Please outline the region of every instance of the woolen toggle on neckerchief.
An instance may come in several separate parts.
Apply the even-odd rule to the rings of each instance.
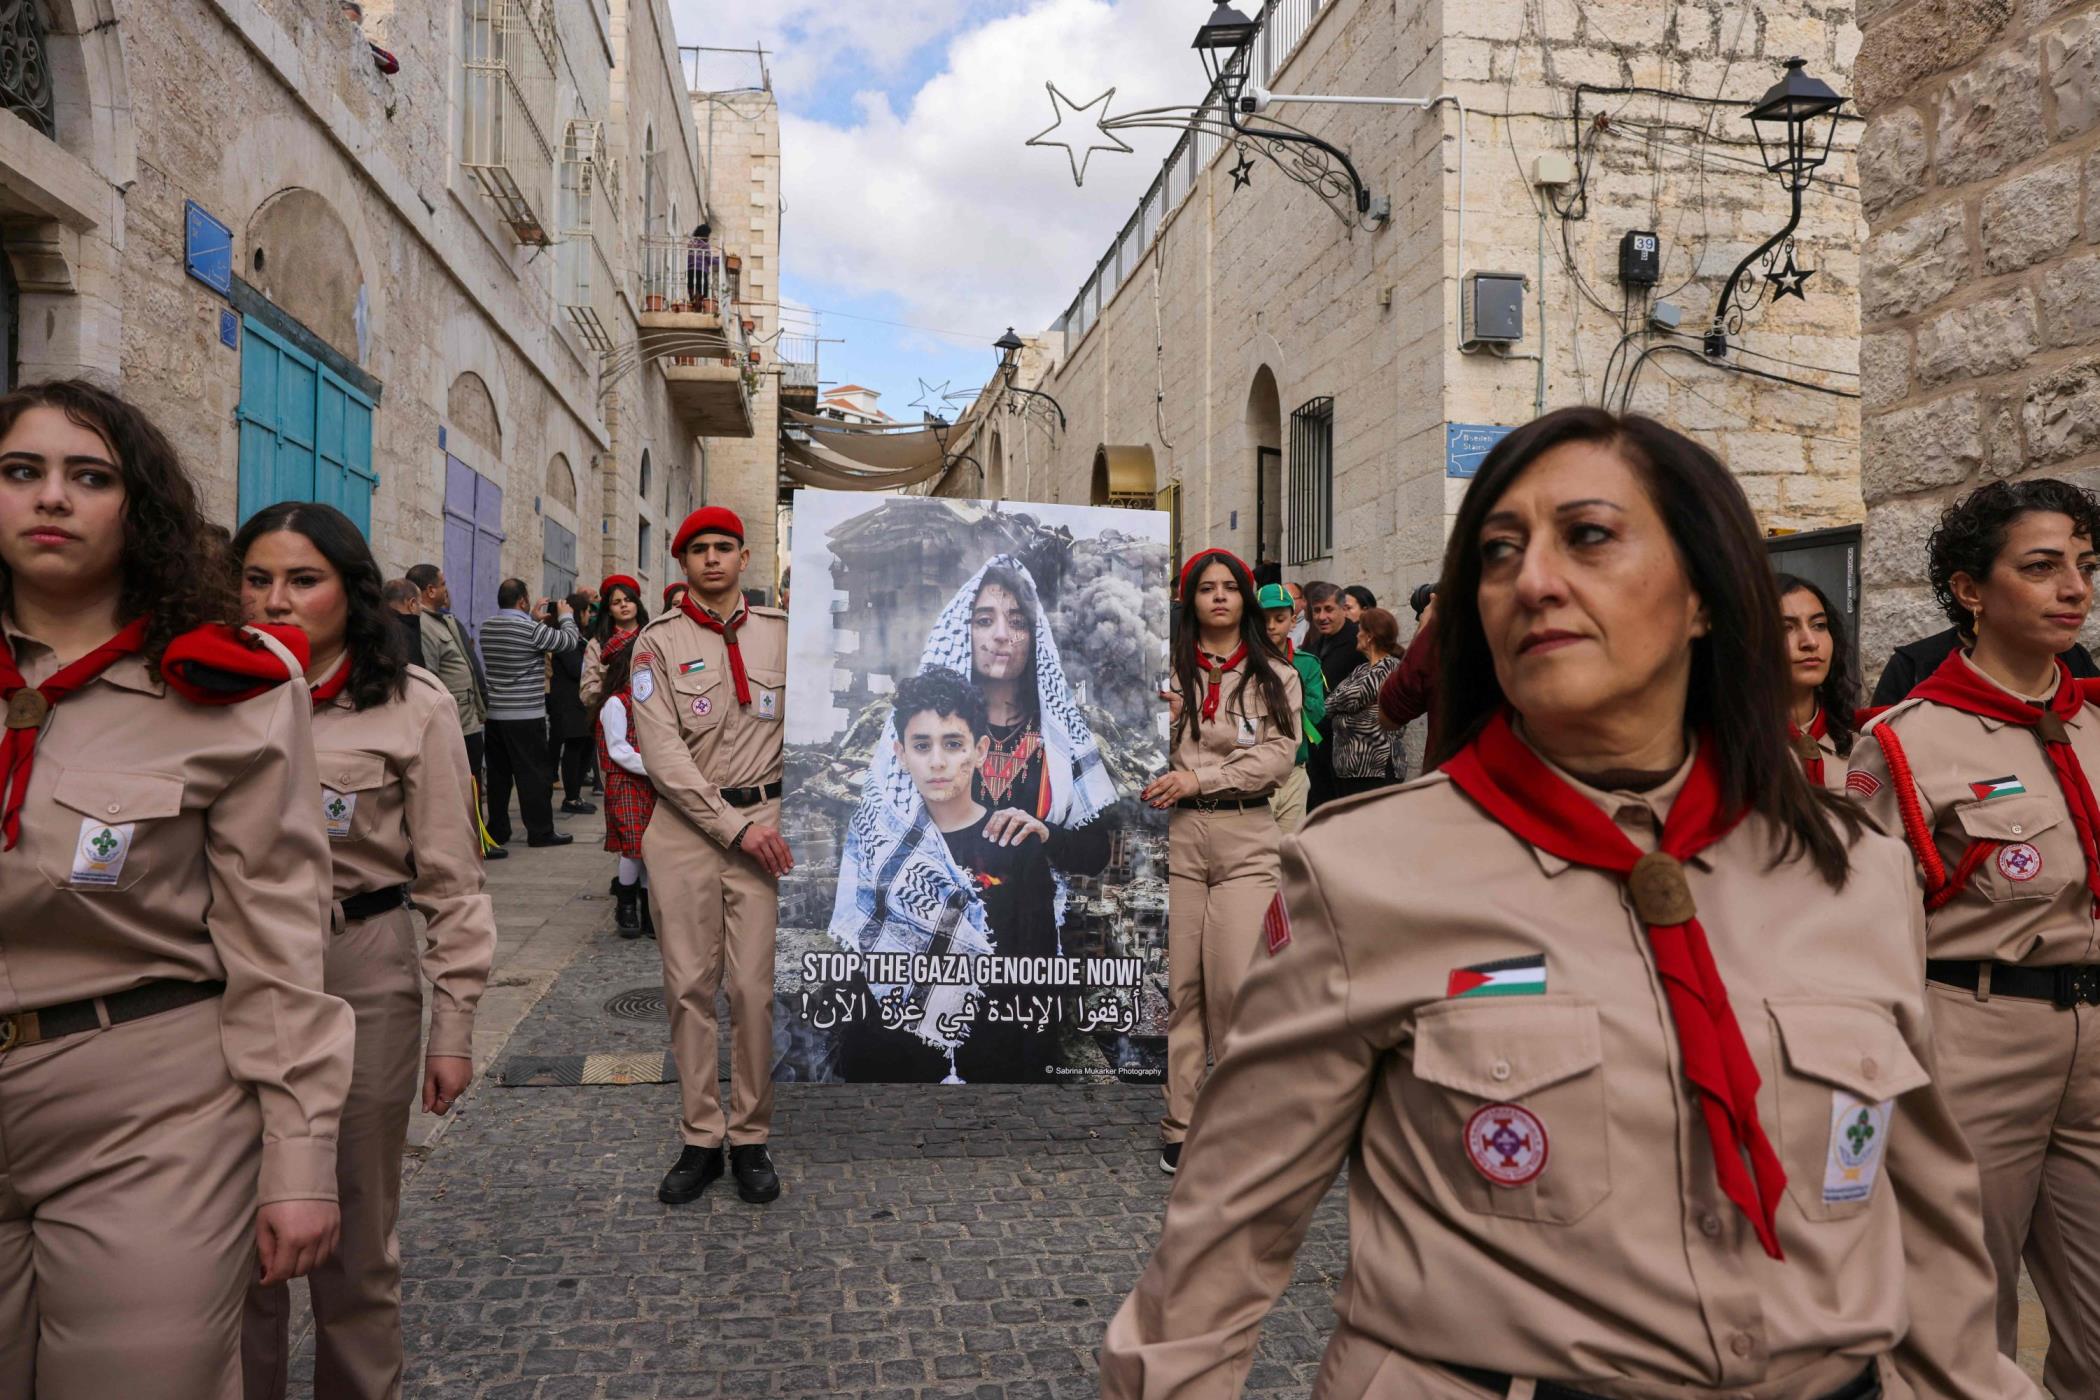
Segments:
[[[1925,699],[1976,715],[2032,730],[2044,751],[2070,815],[2085,861],[2088,890],[2100,908],[2100,806],[2067,733],[2064,721],[2078,714],[2085,702],[2085,693],[2062,660],[2055,661],[2058,682],[2053,698],[2044,706],[2033,705],[1985,679],[1959,648],[1949,654],[1936,671],[1910,693],[1909,699]]]
[[[1819,706],[1805,731],[1789,722],[1789,734],[1811,783],[1819,786],[1824,783],[1824,757],[1818,741],[1827,735],[1827,720],[1824,712]]]
[[[752,698],[746,671],[737,637],[738,630],[748,615],[748,609],[740,599],[734,613],[726,622],[717,619],[694,601],[689,593],[679,598],[678,605],[687,617],[703,628],[722,636],[725,640],[736,697],[740,706],[749,706]]]
[[[5,729],[0,734],[0,835],[4,835],[3,850],[13,850],[19,837],[20,815],[29,787],[37,738],[51,709],[120,659],[141,650],[150,619],[143,617],[133,620],[108,641],[64,667],[38,686],[28,686],[13,657],[11,646],[0,645],[0,698],[6,701]]]
[[[1207,687],[1201,706],[1202,719],[1207,723],[1214,720],[1220,706],[1222,680],[1225,674],[1244,661],[1249,651],[1244,641],[1230,656],[1218,661],[1199,649],[1197,653],[1197,661],[1207,674]]]
[[[1694,906],[1681,863],[1729,835],[1745,813],[1721,811],[1719,780],[1710,737],[1701,737],[1684,785],[1664,822],[1659,849],[1645,854],[1593,803],[1553,771],[1514,731],[1506,709],[1491,718],[1479,736],[1442,766],[1457,786],[1510,832],[1533,846],[1574,864],[1611,872],[1626,880],[1639,918],[1645,923],[1676,1029],[1685,1075],[1697,1090],[1723,1193],[1745,1213],[1767,1255],[1783,1260],[1774,1217],[1787,1177],[1759,1121],[1756,1102],[1760,1079]]]

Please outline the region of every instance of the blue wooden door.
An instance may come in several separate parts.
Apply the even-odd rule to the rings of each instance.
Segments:
[[[371,496],[377,480],[372,463],[372,403],[314,359],[247,317],[242,338],[238,511],[242,522],[266,506],[282,501],[319,501],[341,508],[362,531],[369,534]]]
[[[543,591],[547,597],[562,597],[573,590],[576,582],[576,538],[573,533],[553,520],[543,520]]]
[[[497,590],[501,580],[502,514],[502,489],[458,459],[447,454],[444,512],[444,570],[453,595],[453,611],[477,638],[479,624],[495,611]]]

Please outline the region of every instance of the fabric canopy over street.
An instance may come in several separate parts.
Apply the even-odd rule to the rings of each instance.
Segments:
[[[930,455],[910,460],[891,470],[871,469],[863,462],[830,450],[830,444],[803,443],[785,435],[781,441],[781,468],[786,475],[803,485],[840,490],[886,490],[917,484],[939,474],[947,464],[946,456],[937,449]]]

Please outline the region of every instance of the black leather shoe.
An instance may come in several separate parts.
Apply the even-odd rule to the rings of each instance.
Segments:
[[[1162,1144],[1159,1162],[1161,1171],[1172,1176],[1177,1173],[1183,1144],[1178,1143]]]
[[[500,860],[508,857],[509,852],[503,845],[495,845],[484,852],[484,860]]]
[[[554,833],[543,837],[535,837],[528,840],[527,845],[532,848],[560,847],[573,843],[574,836],[567,833]]]
[[[698,1199],[707,1187],[724,1174],[725,1167],[723,1150],[719,1145],[709,1148],[687,1145],[660,1185],[658,1195],[662,1203],[673,1205],[686,1204]]]
[[[621,938],[630,940],[640,937],[642,932],[642,914],[638,908],[640,892],[638,886],[624,885],[617,888],[615,926]]]
[[[740,1199],[751,1204],[767,1204],[778,1198],[781,1189],[779,1178],[773,1168],[766,1144],[741,1145],[730,1148],[730,1164],[737,1181]]]
[[[595,814],[598,810],[595,805],[585,801],[576,800],[574,801],[564,801],[559,809],[565,814],[574,815],[588,815]]]

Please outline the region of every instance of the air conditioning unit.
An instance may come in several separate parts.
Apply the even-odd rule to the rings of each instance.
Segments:
[[[1522,340],[1524,330],[1524,301],[1527,279],[1524,274],[1486,271],[1468,271],[1461,284],[1461,349],[1471,349],[1486,345],[1506,345]]]

